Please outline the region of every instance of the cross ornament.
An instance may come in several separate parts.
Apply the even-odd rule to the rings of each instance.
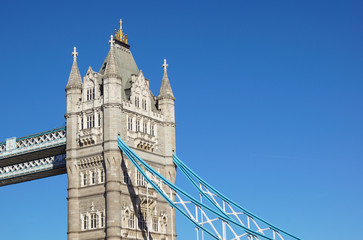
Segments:
[[[164,68],[164,72],[168,71],[167,70],[168,64],[166,63],[166,59],[164,59],[164,64],[161,66]]]
[[[76,51],[76,47],[74,47],[74,51],[72,53],[74,62],[75,61],[77,60],[78,52]]]
[[[109,43],[112,48],[113,46],[113,45],[115,42],[113,38],[113,35],[111,35],[110,38]]]

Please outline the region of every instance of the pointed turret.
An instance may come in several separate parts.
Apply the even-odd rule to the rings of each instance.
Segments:
[[[72,66],[71,71],[67,85],[65,89],[66,91],[72,88],[82,88],[82,81],[77,63],[77,58],[78,52],[76,52],[76,47],[74,47],[74,51],[72,52],[73,58],[73,62]]]
[[[164,59],[164,64],[161,66],[164,68],[164,72],[160,89],[158,97],[159,100],[164,99],[170,99],[175,100],[175,98],[172,91],[170,83],[168,78],[167,71],[168,64],[166,63],[166,59]]]
[[[111,38],[109,42],[110,44],[110,51],[109,51],[107,63],[104,74],[104,78],[116,78],[121,79],[120,73],[118,68],[116,64],[114,49],[114,44],[115,42],[112,35],[111,34]]]

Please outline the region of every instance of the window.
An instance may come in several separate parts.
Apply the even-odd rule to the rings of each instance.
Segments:
[[[147,123],[144,122],[143,125],[143,133],[147,133]]]
[[[131,183],[127,170],[125,170],[123,171],[124,179],[124,183],[127,184],[131,184]]]
[[[147,226],[145,219],[146,214],[140,214],[139,219],[139,226],[141,230],[146,230]]]
[[[103,183],[104,181],[104,171],[105,170],[101,169],[99,171],[99,183]]]
[[[142,101],[142,107],[145,111],[147,106],[146,104],[146,100],[144,98]]]
[[[128,117],[128,130],[132,130],[132,126],[133,128],[132,123],[132,117]]]
[[[83,117],[81,117],[81,125],[80,129],[82,130],[84,128],[84,124]]]
[[[146,182],[144,177],[142,175],[138,170],[136,170],[137,172],[137,185],[140,186],[146,186]]]
[[[136,131],[140,131],[140,121],[138,120],[136,120]]]
[[[105,225],[105,217],[103,212],[101,212],[100,215],[100,227],[104,227]]]
[[[157,232],[158,230],[158,219],[157,218],[153,218],[152,223],[152,227],[153,231]]]
[[[97,216],[94,212],[92,215],[91,213],[91,217],[90,228],[93,229],[97,227]]]
[[[87,89],[87,101],[95,99],[95,92],[94,88],[91,88]]]
[[[139,107],[139,97],[135,97],[135,106],[138,107]]]
[[[101,115],[102,114],[98,113],[98,125],[100,128],[101,124]]]
[[[135,218],[133,213],[130,213],[130,215],[128,221],[128,227],[131,228],[135,228]]]
[[[82,180],[83,186],[86,186],[87,184],[87,175],[85,172],[83,175],[83,179]]]
[[[95,124],[94,115],[88,115],[87,118],[87,128],[93,128]]]
[[[151,125],[150,130],[150,134],[151,136],[155,136],[154,129],[154,125]]]
[[[95,173],[93,170],[90,175],[91,177],[91,184],[95,184]]]
[[[87,229],[88,219],[88,218],[85,214],[85,216],[83,216],[83,221],[82,226],[83,230],[86,230]]]

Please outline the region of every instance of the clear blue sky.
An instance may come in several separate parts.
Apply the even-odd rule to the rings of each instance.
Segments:
[[[176,99],[177,149],[178,156],[214,186],[246,208],[276,225],[304,239],[359,239],[363,223],[363,107],[363,27],[362,1],[320,1],[242,0],[233,1],[0,1],[0,26],[1,32],[0,45],[1,94],[0,141],[13,136],[19,137],[64,125],[65,101],[65,88],[71,68],[73,46],[77,46],[80,71],[84,76],[89,66],[98,71],[109,49],[108,40],[122,17],[136,63],[150,81],[152,91],[157,94],[161,82],[163,58],[167,58],[169,65],[168,73]],[[63,175],[55,177],[0,188],[1,225],[1,239],[66,239],[67,223],[67,178]],[[178,216],[178,239],[189,240],[195,236],[193,226]]]

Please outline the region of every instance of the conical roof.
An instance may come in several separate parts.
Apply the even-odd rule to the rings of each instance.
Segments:
[[[66,91],[67,90],[71,88],[82,88],[82,81],[78,66],[76,57],[78,54],[76,51],[76,47],[74,47],[73,58],[73,62],[67,85],[66,87]]]
[[[175,100],[173,93],[167,73],[167,69],[166,69],[168,65],[166,64],[166,60],[164,60],[163,69],[164,67],[164,72],[160,89],[159,93],[158,98],[159,99],[167,98]]]
[[[121,78],[120,72],[116,64],[115,55],[114,50],[113,43],[111,43],[111,47],[109,52],[108,55],[108,60],[106,65],[104,74],[105,78],[112,77]]]

